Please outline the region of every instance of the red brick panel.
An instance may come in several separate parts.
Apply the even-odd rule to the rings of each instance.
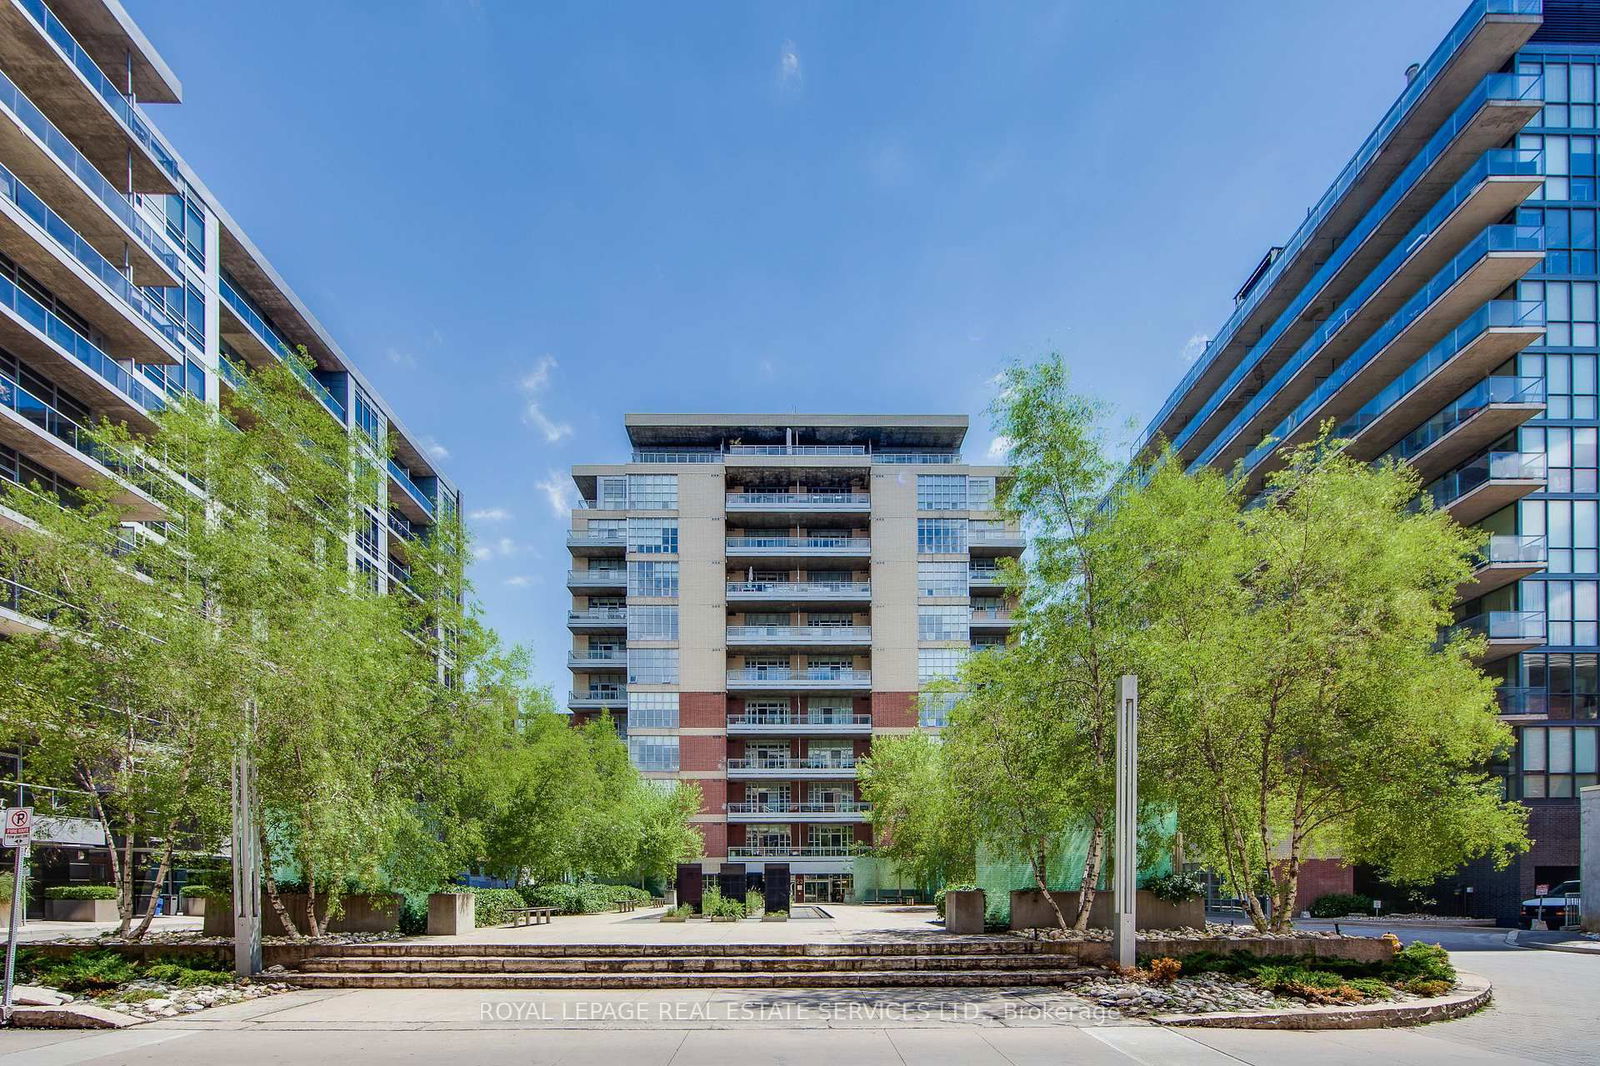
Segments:
[[[695,828],[699,830],[704,840],[704,848],[703,853],[705,857],[723,857],[727,855],[729,827],[727,823],[695,823]]]
[[[913,692],[873,692],[871,698],[871,708],[874,726],[881,728],[894,728],[913,727],[917,725],[917,694]]]
[[[725,724],[726,699],[724,693],[682,692],[679,698],[679,710],[680,726],[686,728],[723,728]]]
[[[1296,914],[1306,909],[1319,897],[1331,893],[1354,893],[1354,868],[1337,859],[1313,859],[1305,859],[1300,867],[1295,908]]]
[[[701,794],[700,812],[704,814],[723,814],[728,797],[728,782],[722,778],[694,778],[689,781],[699,787]]]
[[[685,735],[680,737],[680,769],[684,771],[710,771],[723,769],[727,748],[727,739],[721,736]]]

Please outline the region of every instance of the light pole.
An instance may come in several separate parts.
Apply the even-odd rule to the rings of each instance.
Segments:
[[[1136,962],[1136,916],[1135,912],[1137,881],[1138,680],[1135,675],[1124,675],[1119,679],[1115,750],[1116,764],[1113,875],[1113,955],[1120,966],[1133,967]]]
[[[234,759],[232,770],[232,889],[236,975],[243,977],[253,976],[262,970],[261,924],[259,884],[259,836],[254,819],[254,769],[250,754],[255,716],[253,700],[247,707],[247,737]]]

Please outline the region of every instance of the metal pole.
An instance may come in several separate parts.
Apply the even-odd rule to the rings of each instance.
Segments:
[[[24,856],[28,849],[24,845],[14,848],[14,878],[10,911],[4,975],[3,1002],[0,1006],[0,1020],[9,1025],[12,1013],[12,1002],[14,982],[18,916],[22,906],[23,890]]]
[[[1136,964],[1136,934],[1137,844],[1138,683],[1135,675],[1123,675],[1119,681],[1115,752],[1116,756],[1113,891],[1114,901],[1113,954],[1119,965],[1130,968]]]
[[[253,766],[246,752],[242,751],[234,760],[232,776],[232,878],[235,957],[235,971],[238,976],[249,977],[261,972],[262,960],[258,857],[258,837],[254,822],[253,789]]]

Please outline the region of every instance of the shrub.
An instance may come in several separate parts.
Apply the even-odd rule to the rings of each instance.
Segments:
[[[1417,981],[1446,982],[1448,986],[1453,987],[1458,975],[1446,951],[1441,945],[1415,942],[1402,949],[1387,965],[1385,977],[1397,982]]]
[[[1371,915],[1373,903],[1371,897],[1356,893],[1331,893],[1318,897],[1309,908],[1310,914],[1317,918],[1337,918],[1355,914]]]
[[[475,924],[480,927],[504,924],[510,920],[510,911],[527,906],[521,893],[513,889],[476,889],[474,913]]]
[[[745,893],[744,908],[747,914],[753,915],[764,910],[764,898],[762,893],[754,889],[750,889]]]
[[[30,960],[33,977],[39,983],[70,992],[97,992],[107,990],[132,980],[137,976],[134,964],[119,953],[106,951],[79,952],[62,959],[46,959]]]
[[[1159,899],[1165,902],[1176,904],[1203,897],[1205,893],[1205,881],[1194,873],[1174,872],[1148,880],[1144,887]]]
[[[714,883],[704,886],[700,908],[700,913],[708,918],[719,913],[723,902],[719,887]]]
[[[1164,984],[1169,983],[1178,977],[1182,971],[1182,964],[1179,960],[1168,957],[1159,957],[1151,960],[1148,969],[1148,977],[1152,982]]]
[[[399,903],[398,930],[402,935],[409,936],[423,935],[427,932],[428,914],[428,898],[426,893],[403,893]]]
[[[180,888],[179,895],[181,899],[203,899],[222,898],[232,893],[222,893],[208,886],[199,884],[186,884]]]
[[[651,897],[648,892],[635,886],[606,884],[590,881],[556,882],[525,886],[519,889],[528,905],[554,907],[563,913],[574,914],[604,911],[619,901],[631,901],[637,904],[649,904]]]
[[[232,983],[233,975],[219,970],[190,966],[181,961],[164,960],[146,965],[140,976],[174,984],[181,988],[192,988],[223,985]]]
[[[68,885],[46,888],[44,895],[47,900],[116,900],[118,895],[116,887],[109,885]]]
[[[953,882],[945,885],[938,889],[934,898],[934,904],[940,917],[945,917],[945,899],[947,892],[956,891],[968,891],[978,889],[980,886],[972,882]]]
[[[1429,998],[1445,995],[1454,987],[1454,982],[1437,979],[1416,978],[1400,983],[1400,987],[1406,991],[1418,996]]]
[[[688,904],[682,904],[668,910],[666,914],[676,917],[682,917],[686,918],[694,915],[694,908]]]

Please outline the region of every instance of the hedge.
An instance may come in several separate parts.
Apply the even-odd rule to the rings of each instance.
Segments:
[[[565,914],[595,913],[606,910],[619,901],[629,901],[646,906],[651,900],[649,893],[634,886],[606,884],[584,881],[575,883],[557,882],[528,886],[519,890],[527,905],[552,907]]]
[[[48,900],[115,900],[119,896],[116,887],[109,885],[69,885],[46,888],[43,897]]]
[[[1356,893],[1332,893],[1319,896],[1309,907],[1310,915],[1315,918],[1340,918],[1349,915],[1359,915],[1370,916],[1373,912],[1373,901],[1371,897]]]
[[[475,926],[482,927],[505,924],[511,920],[510,911],[526,906],[523,895],[514,889],[476,889],[475,894]]]

